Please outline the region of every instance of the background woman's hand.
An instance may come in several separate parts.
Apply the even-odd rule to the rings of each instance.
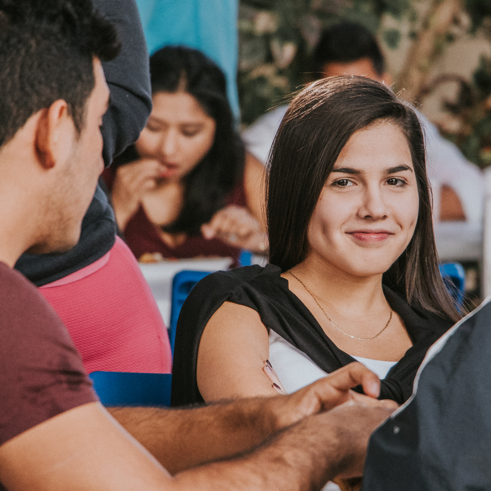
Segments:
[[[218,238],[231,245],[259,253],[265,253],[268,249],[267,235],[262,231],[259,223],[246,208],[232,205],[219,211],[214,215],[209,223],[202,225],[201,230],[204,237],[208,239]]]
[[[120,230],[124,230],[128,222],[137,211],[140,205],[143,195],[148,191],[155,188],[157,179],[159,178],[162,171],[162,166],[157,160],[149,159],[143,159],[121,166],[117,169],[112,191],[112,201],[117,222]]]

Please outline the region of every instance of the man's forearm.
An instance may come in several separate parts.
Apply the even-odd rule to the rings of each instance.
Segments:
[[[278,429],[278,422],[269,407],[275,401],[258,398],[224,403],[219,403],[204,407],[185,409],[129,408],[107,408],[113,417],[130,433],[146,447],[168,471],[174,474],[183,470],[203,463],[226,458],[249,449],[261,443]]]
[[[310,417],[302,422],[279,433],[254,451],[228,461],[220,462],[192,469],[177,475],[175,479],[176,489],[189,489],[199,481],[200,490],[244,490],[293,491],[321,489],[330,480],[339,475],[361,475],[368,438],[377,425],[387,417],[390,411],[381,407],[368,407],[355,404],[342,406],[327,413]]]

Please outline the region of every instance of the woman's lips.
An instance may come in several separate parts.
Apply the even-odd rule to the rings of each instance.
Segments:
[[[348,233],[352,236],[356,239],[362,242],[367,243],[376,243],[381,242],[387,239],[392,234],[387,231],[357,231]]]
[[[159,176],[159,177],[164,178],[168,178],[172,176],[178,172],[179,168],[180,167],[176,164],[166,163],[162,163],[161,166],[161,170]]]

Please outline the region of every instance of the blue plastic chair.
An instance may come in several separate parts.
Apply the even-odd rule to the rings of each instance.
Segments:
[[[212,272],[194,271],[186,271],[177,272],[173,279],[172,288],[171,309],[170,324],[168,328],[169,337],[172,354],[174,353],[175,340],[176,334],[177,323],[182,306],[193,287],[204,277]],[[251,265],[252,259],[252,252],[245,250],[240,253],[239,262],[241,266],[247,266]]]
[[[465,272],[463,266],[459,263],[444,263],[439,266],[441,274],[449,290],[456,302],[458,309],[462,307],[464,297],[465,281]]]
[[[122,406],[155,407],[159,406],[170,407],[171,393],[172,375],[170,374],[96,371],[88,375],[93,381],[94,389],[103,405],[109,407]]]
[[[174,276],[172,284],[171,314],[170,321],[170,325],[168,331],[171,349],[173,355],[175,342],[177,323],[182,306],[193,287],[203,278],[211,272],[197,271],[180,271]]]

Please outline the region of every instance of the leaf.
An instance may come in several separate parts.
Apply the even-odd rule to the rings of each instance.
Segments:
[[[397,49],[399,45],[401,38],[401,32],[397,29],[388,29],[383,32],[383,38],[385,42],[390,49]]]

